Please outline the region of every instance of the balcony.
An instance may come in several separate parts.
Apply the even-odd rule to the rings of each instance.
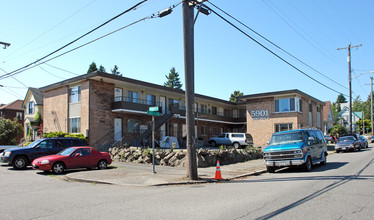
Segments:
[[[125,109],[125,110],[138,111],[147,112],[148,108],[154,106],[162,106],[161,103],[157,102],[152,103],[150,100],[145,100],[122,96],[124,97],[116,97],[115,101],[112,104],[112,110]],[[233,117],[231,111],[225,114],[217,111],[217,114],[213,114],[210,112],[195,112],[195,119],[204,119],[208,120],[228,122],[237,123],[246,122],[246,117],[244,116]],[[178,103],[174,103],[167,106],[166,113],[170,113],[179,115],[185,118],[186,114],[185,106],[181,105]]]
[[[147,112],[149,108],[149,107],[160,106],[160,103],[158,102],[153,102],[149,100],[139,99],[138,98],[122,96],[123,97],[115,97],[115,101],[111,103],[112,110],[124,109],[127,110],[138,111]]]

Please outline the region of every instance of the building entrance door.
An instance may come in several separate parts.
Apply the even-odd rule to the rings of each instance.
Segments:
[[[120,118],[115,118],[114,121],[114,141],[117,141],[121,139],[122,135],[122,119]]]
[[[159,104],[162,109],[162,112],[160,113],[165,114],[166,110],[166,97],[162,96],[160,96],[160,100],[159,103],[161,104]]]

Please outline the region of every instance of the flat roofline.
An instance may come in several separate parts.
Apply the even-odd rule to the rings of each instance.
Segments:
[[[294,90],[287,90],[271,92],[254,94],[249,95],[239,96],[238,99],[246,101],[246,100],[262,98],[272,97],[284,95],[297,94],[310,99],[324,106],[325,104],[325,102],[319,100],[297,89],[292,89]]]
[[[126,82],[145,86],[163,90],[166,91],[173,92],[181,94],[185,94],[185,91],[181,89],[176,89],[163,86],[156,84],[138,80],[130,78],[102,72],[96,71],[94,72],[93,72],[82,75],[65,80],[40,88],[41,91],[44,92],[66,85],[72,84],[86,79],[92,79],[95,77],[100,77],[112,79]],[[195,93],[195,97],[202,98],[227,104],[232,105],[245,105],[245,102],[241,103],[234,103],[229,101],[216,98],[199,94]]]

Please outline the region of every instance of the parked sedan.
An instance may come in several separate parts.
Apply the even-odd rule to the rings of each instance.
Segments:
[[[335,146],[335,149],[337,153],[341,151],[354,151],[357,149],[359,152],[361,149],[361,142],[358,140],[353,136],[344,136],[342,137],[341,137]]]
[[[66,169],[81,168],[92,168],[96,167],[99,169],[106,169],[109,164],[111,164],[112,160],[109,153],[97,151],[90,147],[70,147],[62,151],[57,154],[38,158],[33,161],[32,164],[33,169],[38,169],[47,172],[51,171],[56,174],[62,174]]]
[[[368,143],[367,139],[363,136],[359,136],[359,139],[361,143],[361,147],[364,148],[368,148]]]

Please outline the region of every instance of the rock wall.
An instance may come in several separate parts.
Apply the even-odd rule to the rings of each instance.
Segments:
[[[262,151],[256,147],[251,149],[235,149],[221,150],[199,149],[197,152],[197,159],[198,167],[203,167],[216,166],[218,160],[220,161],[220,165],[224,165],[247,161],[249,160],[262,158]],[[145,149],[141,148],[133,147],[128,148],[110,148],[109,152],[112,157],[114,161],[130,162],[152,164],[152,149],[150,148]],[[177,167],[186,167],[187,154],[187,150],[165,149],[155,149],[155,164],[157,165]]]

